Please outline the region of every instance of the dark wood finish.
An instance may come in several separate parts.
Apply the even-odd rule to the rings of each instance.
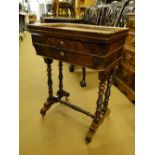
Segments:
[[[52,84],[53,84],[51,76],[52,76],[52,71],[51,67],[52,59],[47,59],[45,58],[44,60],[47,65],[47,69],[48,83],[48,96],[47,100],[44,105],[45,106],[41,109],[40,113],[41,113],[43,117],[45,115],[47,110],[51,107],[51,105],[55,103],[55,100],[53,96]]]
[[[51,24],[39,24],[29,25],[29,30],[34,32],[32,35],[33,44],[37,51],[37,54],[42,56],[51,57],[56,59],[64,61],[98,70],[106,70],[110,69],[110,65],[117,63],[121,58],[122,54],[122,50],[124,46],[124,42],[128,29],[117,28],[109,27],[96,26],[80,24],[59,23]],[[46,44],[46,49],[45,47]]]
[[[128,29],[124,28],[116,28],[112,27],[96,26],[81,24],[57,23],[49,24],[40,24],[28,25],[28,29],[31,33],[33,45],[35,48],[37,54],[44,57],[48,66],[48,78],[50,82],[48,82],[49,88],[50,102],[47,106],[46,103],[41,111],[42,115],[45,115],[46,112],[53,103],[59,102],[74,109],[87,115],[93,118],[92,124],[90,128],[86,137],[87,142],[90,142],[97,129],[104,119],[107,112],[108,102],[110,95],[110,89],[112,81],[112,74],[116,67],[119,63],[122,57],[122,52],[125,40],[126,34],[127,36]],[[51,92],[52,88],[52,83],[50,78],[51,76],[51,72],[49,59],[55,59],[59,60],[59,91],[57,92],[62,92],[63,88],[62,79],[63,81],[62,70],[62,61],[63,61],[78,65],[91,68],[97,70],[99,74],[99,78],[100,82],[99,87],[99,93],[97,102],[97,106],[96,110],[95,115],[93,115],[85,110],[82,109],[61,99],[64,95],[58,93],[56,97],[53,96],[53,92]],[[105,84],[106,79],[108,81],[107,88],[105,94],[105,101],[102,100],[104,94]]]
[[[82,18],[75,18],[61,17],[51,17],[43,16],[41,20],[43,24],[44,23],[65,23],[63,22],[68,23],[82,23]]]
[[[109,76],[106,90],[105,94],[105,98],[101,108],[103,109],[101,111],[103,112],[101,113],[103,117],[107,111],[108,107],[108,105],[110,94],[111,87],[113,80],[113,78],[115,71],[114,69]]]
[[[88,133],[86,137],[86,141],[88,142],[92,142],[91,141],[96,131],[100,124],[102,124],[103,120],[104,120],[105,116],[110,114],[108,110],[108,106],[110,94],[110,91],[112,83],[113,77],[115,70],[116,69],[112,70],[110,74],[109,75],[107,86],[105,94],[105,98],[103,102],[103,97],[104,93],[106,76],[104,73],[105,72],[99,72],[99,81],[100,79],[98,96],[97,105],[97,106],[95,114],[95,118],[94,118],[90,127]]]
[[[63,71],[62,73],[63,66],[62,61],[59,61],[59,90],[57,92],[58,97],[61,98],[65,96],[65,97],[69,97],[70,94],[64,90],[63,89]]]
[[[82,71],[83,75],[82,73],[83,76],[81,81],[80,82],[81,87],[85,87],[86,85],[85,76],[86,78],[86,71],[85,67],[82,67]]]
[[[105,82],[106,78],[104,77],[106,77],[104,73],[105,72],[100,71],[102,72],[99,72],[99,81],[100,79],[99,88],[98,97],[97,101],[97,105],[95,115],[95,119],[93,119],[92,123],[89,129],[88,133],[86,137],[86,141],[89,142],[91,141],[100,123],[102,116],[102,110],[103,98],[105,86]]]
[[[95,115],[94,115],[87,111],[79,107],[68,102],[62,100],[58,100],[60,103],[70,107],[71,108],[86,115],[92,117],[90,118],[95,118]]]
[[[74,65],[71,64],[69,67],[69,71],[72,72],[74,72]]]
[[[135,92],[134,94],[135,88],[135,15],[134,13],[130,13],[129,15],[128,13],[127,23],[127,27],[130,28],[128,34],[127,39],[126,37],[125,47],[123,51],[123,56],[121,64],[120,64],[116,74],[116,76],[114,80],[115,85],[133,102],[135,102]]]

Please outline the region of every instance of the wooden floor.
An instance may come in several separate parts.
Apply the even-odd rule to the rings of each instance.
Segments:
[[[46,66],[42,58],[36,55],[35,51],[32,45],[30,34],[26,33],[23,40],[20,44],[20,49],[19,53],[20,57],[20,155],[134,155],[134,136],[135,130],[134,115],[134,105],[113,85],[109,105],[111,113],[105,120],[102,125],[98,130],[92,142],[88,146],[85,142],[85,137],[92,119],[59,103],[55,104],[47,113],[47,114],[43,120],[39,112],[43,104],[47,97],[47,87]],[[81,69],[77,66],[74,73],[70,73],[68,69],[69,65],[70,64],[64,63],[64,89],[70,92],[69,102],[73,103],[88,110],[93,113],[95,112],[98,88],[97,72],[90,70],[87,71],[87,88],[81,88],[79,84],[81,77]],[[54,94],[57,90],[58,86],[58,65],[57,61],[54,60],[53,67]]]

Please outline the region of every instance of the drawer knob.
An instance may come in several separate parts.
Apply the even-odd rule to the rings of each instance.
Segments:
[[[128,73],[124,72],[122,74],[123,77],[127,77],[128,75]]]
[[[126,59],[129,60],[133,57],[129,54],[126,54]]]
[[[62,51],[60,51],[60,56],[64,56],[64,52]]]
[[[60,44],[63,45],[65,43],[62,41],[60,41]]]
[[[118,69],[118,65],[114,68],[117,70]]]

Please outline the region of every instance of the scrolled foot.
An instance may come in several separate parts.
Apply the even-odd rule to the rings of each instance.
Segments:
[[[88,143],[91,142],[92,139],[95,134],[96,131],[99,125],[99,123],[92,122],[92,123],[87,134],[86,139],[86,140]]]
[[[46,111],[50,108],[51,104],[50,102],[46,101],[43,108],[40,110],[40,114],[44,117],[46,115]]]
[[[90,143],[94,135],[94,132],[93,131],[89,131],[85,139],[87,143]]]
[[[80,82],[81,87],[86,87],[86,82],[83,80],[81,81]]]
[[[43,118],[46,114],[47,109],[45,107],[44,106],[40,111],[40,113],[42,116]]]
[[[51,106],[52,105],[57,102],[58,102],[57,97],[53,97],[53,98],[46,99],[48,100],[44,103],[44,107],[40,110],[40,114],[44,117],[46,114],[46,113]]]

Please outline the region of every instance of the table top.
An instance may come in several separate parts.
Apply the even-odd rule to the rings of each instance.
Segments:
[[[34,23],[36,24],[32,24],[28,25],[28,28],[30,32],[37,31],[39,31],[39,33],[48,33],[48,35],[57,35],[57,37],[60,35],[64,35],[67,37],[71,36],[69,37],[74,38],[75,36],[77,40],[79,37],[80,41],[82,38],[101,40],[108,41],[119,36],[126,35],[127,35],[128,29],[128,28],[111,27],[107,26],[100,26],[84,24],[66,23],[49,23],[51,24],[45,23]]]

